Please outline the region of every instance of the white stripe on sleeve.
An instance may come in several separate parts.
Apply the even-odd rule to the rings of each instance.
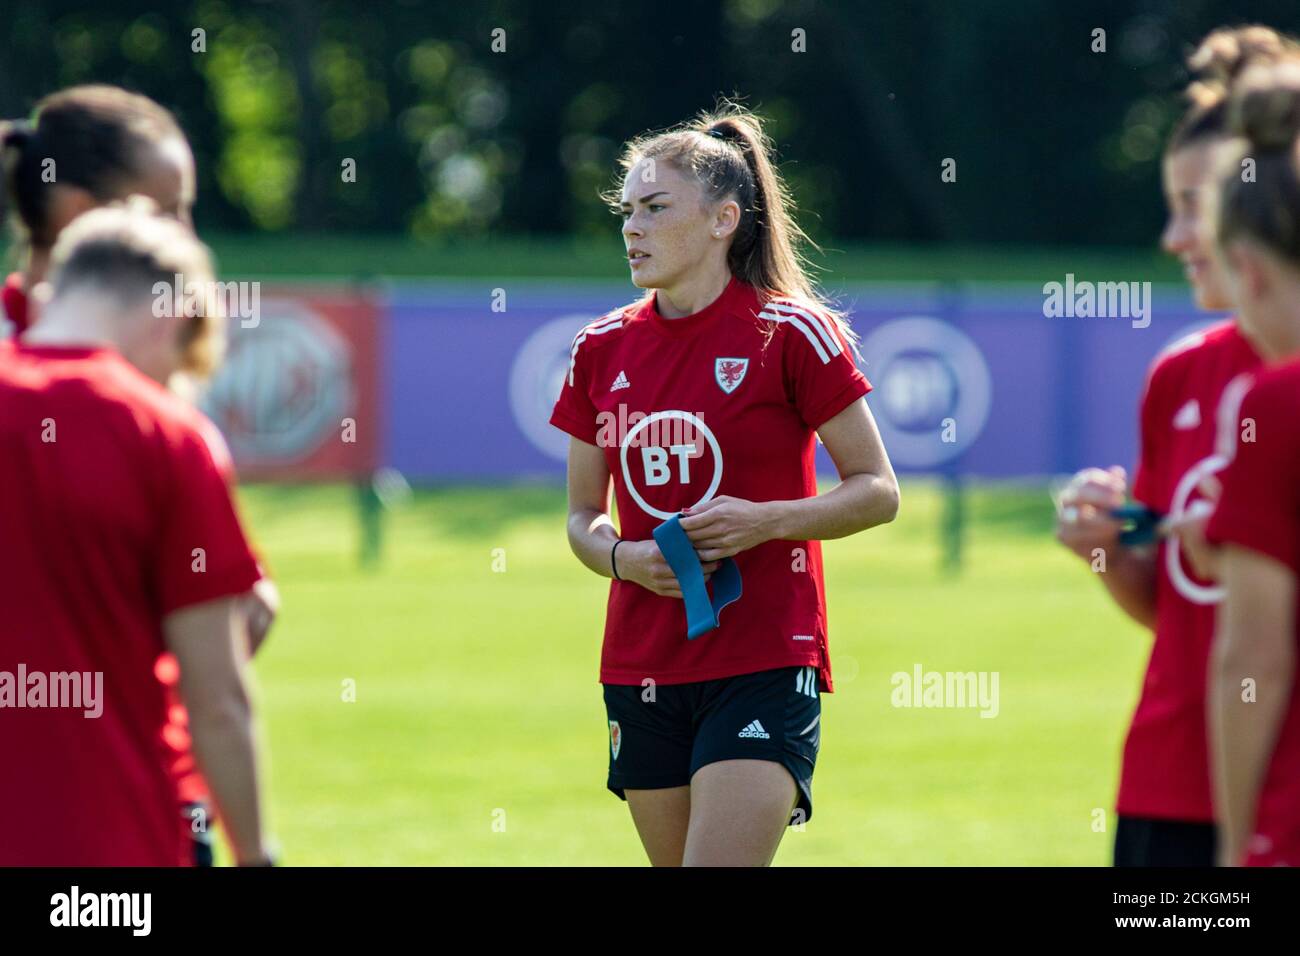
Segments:
[[[808,322],[809,326],[815,329],[826,346],[829,353],[833,355],[841,354],[842,350],[839,339],[831,325],[831,320],[827,317],[821,315],[814,311],[781,301],[773,301],[767,306],[789,315],[798,315]]]
[[[576,366],[576,358],[580,346],[588,336],[602,334],[622,326],[622,313],[616,316],[598,320],[583,328],[575,338],[571,350],[571,356],[569,368],[568,385],[574,386],[574,374]]]
[[[799,329],[812,346],[824,364],[829,363],[830,357],[816,333],[798,317],[771,311],[760,312],[760,317],[768,318],[778,322],[792,325]]]

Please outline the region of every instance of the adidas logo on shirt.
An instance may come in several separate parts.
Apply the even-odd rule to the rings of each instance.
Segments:
[[[1174,417],[1173,424],[1176,429],[1183,430],[1195,429],[1201,422],[1199,404],[1196,399],[1191,399],[1182,406]]]
[[[770,739],[770,734],[766,732],[758,720],[754,720],[738,733],[738,738],[749,738]]]
[[[625,371],[620,371],[610,388],[610,391],[613,391],[625,388],[630,387],[630,383],[627,378]]]

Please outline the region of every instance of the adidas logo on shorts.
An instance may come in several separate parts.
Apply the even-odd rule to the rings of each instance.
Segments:
[[[754,720],[738,733],[738,738],[749,738],[770,739],[770,735],[762,726],[758,720]]]

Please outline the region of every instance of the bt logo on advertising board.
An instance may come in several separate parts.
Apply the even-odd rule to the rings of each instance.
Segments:
[[[877,423],[895,466],[928,470],[958,457],[976,443],[988,422],[992,404],[992,377],[979,346],[960,329],[950,323],[926,316],[905,316],[885,322],[865,336],[859,348],[873,374],[876,390]],[[949,438],[945,423],[961,422]]]

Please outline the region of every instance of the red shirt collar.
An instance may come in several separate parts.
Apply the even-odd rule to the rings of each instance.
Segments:
[[[738,278],[733,275],[719,296],[712,302],[696,313],[673,319],[666,319],[660,313],[657,307],[657,293],[647,297],[643,304],[644,313],[654,328],[661,333],[671,337],[683,337],[695,334],[702,328],[710,324],[712,320],[742,304],[750,288]]]

